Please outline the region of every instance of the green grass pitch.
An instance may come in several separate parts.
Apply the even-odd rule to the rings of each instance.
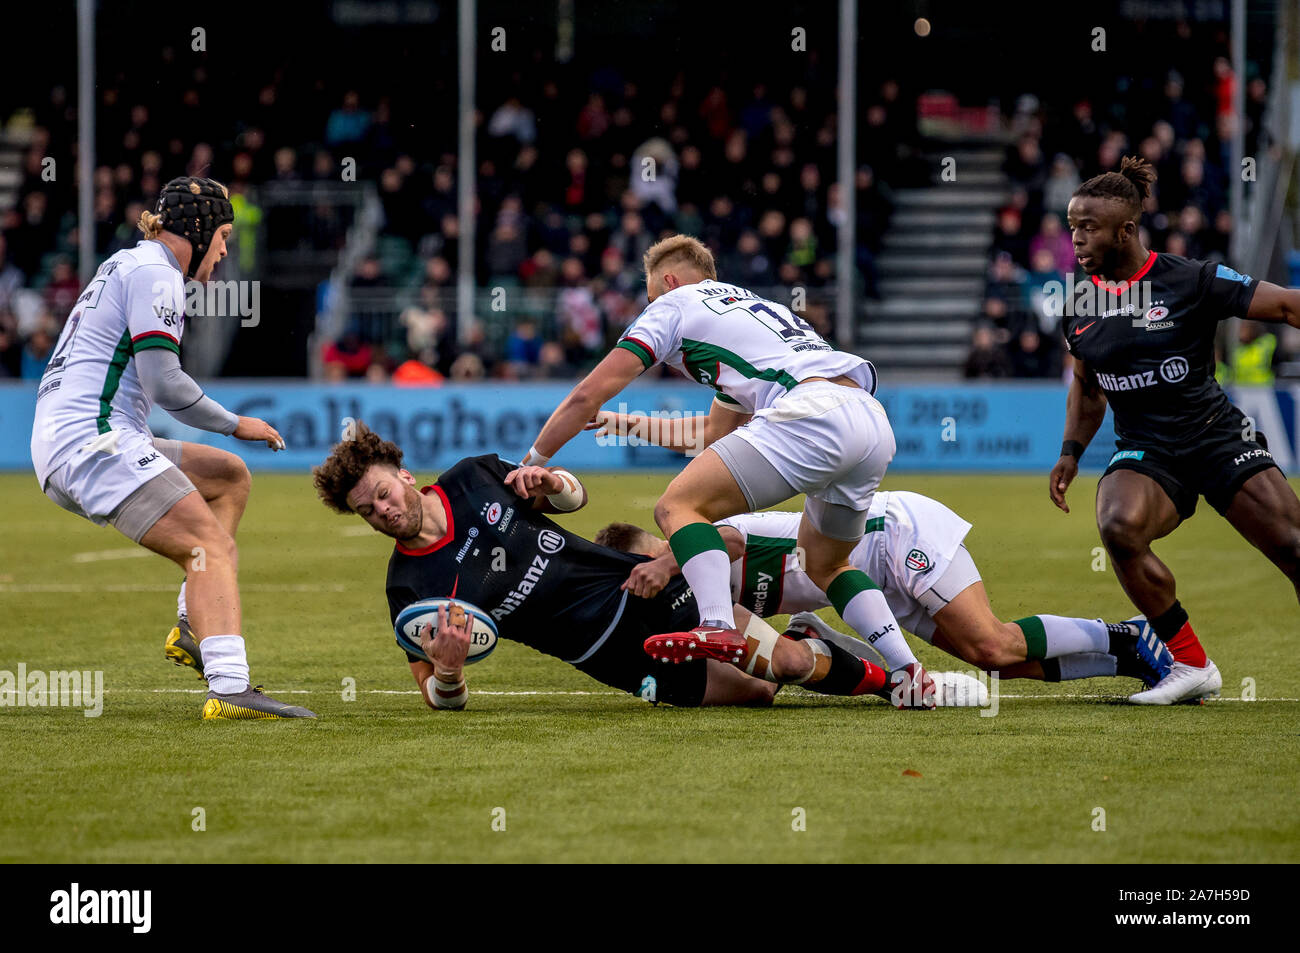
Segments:
[[[157,556],[137,556],[124,538],[63,513],[40,495],[30,474],[0,475],[7,507],[0,571],[0,670],[100,669],[105,673],[104,711],[97,719],[70,708],[0,708],[0,860],[73,862],[266,861],[431,862],[449,861],[1292,862],[1299,860],[1300,664],[1296,657],[1300,612],[1288,582],[1207,507],[1156,549],[1175,571],[1182,600],[1225,679],[1224,700],[1197,707],[1142,709],[1114,704],[1137,683],[1120,679],[1065,683],[1004,682],[997,716],[966,709],[899,713],[877,700],[838,700],[784,689],[771,710],[679,710],[611,692],[558,661],[509,642],[469,673],[471,704],[463,713],[434,713],[422,704],[388,626],[382,584],[391,543],[319,505],[305,475],[259,475],[239,536],[245,629],[255,682],[322,715],[314,722],[201,723],[198,679],[162,659],[179,573]],[[1131,612],[1111,572],[1095,572],[1094,480],[1081,479],[1069,493],[1075,512],[1063,516],[1047,500],[1046,477],[891,475],[885,487],[920,491],[946,502],[975,525],[967,541],[1003,619],[1039,612],[1124,618]],[[588,535],[613,517],[648,521],[668,474],[589,477],[592,503],[565,523]],[[917,642],[920,657],[931,668],[968,668]],[[1245,679],[1253,679],[1256,701],[1241,700]],[[345,679],[355,679],[355,701],[343,698]]]

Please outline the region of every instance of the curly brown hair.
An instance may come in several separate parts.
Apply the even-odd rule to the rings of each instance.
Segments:
[[[313,482],[323,503],[338,513],[349,514],[353,512],[346,498],[371,466],[378,464],[401,469],[404,452],[393,442],[384,440],[358,420],[351,425],[351,437],[336,444],[323,464],[313,468]]]

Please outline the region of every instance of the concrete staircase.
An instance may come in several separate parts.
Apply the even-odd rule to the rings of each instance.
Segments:
[[[867,300],[858,334],[859,347],[880,369],[883,379],[949,381],[958,380],[969,349],[972,326],[981,310],[985,277],[994,231],[996,209],[1006,202],[1010,190],[1002,170],[1005,144],[995,139],[932,143],[926,158],[933,170],[930,187],[896,190],[896,207],[877,262],[881,300]],[[955,159],[955,180],[943,182],[940,177],[945,156]]]

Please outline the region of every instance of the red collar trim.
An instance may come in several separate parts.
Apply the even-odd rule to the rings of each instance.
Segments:
[[[452,510],[446,495],[440,486],[434,484],[421,488],[421,494],[428,494],[431,490],[440,498],[443,504],[447,520],[447,529],[443,536],[425,548],[417,549],[410,549],[402,545],[400,541],[395,543],[397,551],[405,555],[416,556],[428,555],[448,544],[454,539],[454,522]]]
[[[1142,267],[1127,281],[1120,283],[1118,287],[1111,286],[1108,282],[1104,284],[1095,274],[1091,276],[1092,282],[1098,287],[1117,295],[1123,293],[1146,274],[1154,264],[1157,258],[1157,253],[1153,250]]]

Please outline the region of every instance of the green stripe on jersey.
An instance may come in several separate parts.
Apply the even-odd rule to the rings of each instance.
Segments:
[[[138,353],[144,349],[160,348],[169,350],[179,355],[180,351],[178,343],[164,332],[151,332],[132,342],[132,353]]]
[[[798,384],[797,380],[786,371],[775,368],[760,370],[735,353],[719,346],[690,339],[683,339],[681,348],[685,365],[693,377],[700,382],[718,388],[717,377],[720,372],[720,364],[725,364],[747,378],[778,383],[788,391]]]
[[[885,521],[885,517],[876,517],[868,520],[865,525],[865,533],[879,532],[884,530]]]
[[[740,604],[758,616],[762,617],[777,614],[782,600],[785,558],[796,549],[797,540],[793,538],[766,537],[750,534],[747,539],[742,566]]]
[[[129,329],[122,334],[109,365],[100,397],[100,411],[97,421],[97,433],[104,434],[110,430],[109,420],[112,410],[112,401],[118,389],[122,375],[132,354],[132,344]]]
[[[643,363],[646,369],[652,367],[654,363],[653,357],[645,346],[635,340],[625,339],[617,343],[614,347],[625,349],[636,355]]]

